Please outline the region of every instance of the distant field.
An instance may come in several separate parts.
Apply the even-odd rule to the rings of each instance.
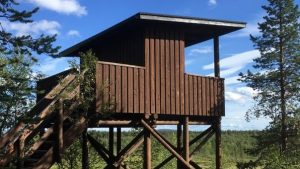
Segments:
[[[247,161],[255,158],[245,153],[245,150],[252,147],[256,141],[252,136],[256,134],[256,131],[224,131],[222,134],[222,164],[224,169],[236,169],[236,162]],[[204,169],[215,168],[214,155],[214,137],[212,137],[201,150],[196,152],[196,154],[192,157],[194,161],[198,164]],[[63,165],[57,166],[53,166],[52,169],[59,168],[81,168],[81,153],[80,144],[78,140],[76,143],[71,146],[65,154],[63,162]],[[153,138],[152,147],[152,162],[153,166],[157,165],[171,154],[160,144]],[[136,152],[126,159],[124,163],[131,169],[141,169],[143,162],[143,155],[142,148],[139,148]],[[96,152],[90,146],[90,168],[94,169],[104,168],[105,164],[101,158],[97,156]],[[107,146],[108,132],[99,132],[91,131],[90,133],[96,138],[104,145]],[[163,135],[171,142],[176,146],[176,132],[174,131],[162,130],[161,133]],[[122,144],[125,145],[133,138],[137,131],[123,132]],[[162,168],[166,169],[172,169],[176,168],[176,160],[174,159]],[[198,132],[191,132],[190,135],[191,139],[200,133]],[[191,150],[193,150],[195,146],[191,146]]]

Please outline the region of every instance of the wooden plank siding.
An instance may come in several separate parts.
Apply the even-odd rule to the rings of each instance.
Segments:
[[[143,66],[138,66],[109,62],[98,61],[96,68],[96,108],[98,111],[105,102],[111,102],[115,104],[113,111],[117,113],[137,113],[152,114],[175,115],[206,116],[217,116],[224,115],[224,79],[220,78],[198,76],[194,75],[185,74],[184,52],[185,48],[184,33],[180,31],[164,29],[158,29],[154,27],[148,27],[144,32],[141,38],[134,38],[124,43],[119,43],[115,53],[120,60],[129,59],[125,62],[135,63],[134,58],[139,55],[143,58]],[[143,45],[142,49],[137,50],[141,45],[131,45],[137,41]],[[133,54],[135,57],[126,58],[127,56]],[[137,65],[142,62],[137,60]],[[135,48],[137,51],[133,52]],[[131,48],[128,50],[125,48]]]

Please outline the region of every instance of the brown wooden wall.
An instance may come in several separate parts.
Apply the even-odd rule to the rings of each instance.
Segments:
[[[121,64],[117,64],[105,62],[98,62],[96,66],[96,110],[101,113],[101,106],[110,104],[114,105],[112,110],[113,112],[132,113],[144,113],[145,111],[145,68],[143,67]]]
[[[125,34],[121,34],[121,33],[115,35],[104,40],[105,43],[102,43],[98,45],[94,52],[95,52],[100,61],[112,62],[117,63],[135,65],[144,66],[144,58],[143,56],[144,52],[143,35],[140,30],[135,32],[134,30],[130,31]]]
[[[151,114],[183,115],[206,116],[216,116],[223,115],[224,105],[224,80],[220,78],[206,77],[184,74],[183,85],[183,91],[179,94],[181,101],[185,104],[181,106],[176,105],[176,97],[172,101],[171,94],[167,95],[167,98],[171,101],[163,100],[161,95],[166,95],[160,93],[160,97],[156,97],[156,94],[152,94],[155,99],[155,109],[151,109],[151,91],[146,89],[151,85],[146,83],[151,81],[146,79],[146,68],[142,67],[122,64],[117,64],[106,62],[98,62],[96,68],[96,89],[96,109],[99,113],[101,110],[101,106],[111,103],[115,105],[112,110],[113,112],[122,113],[147,113],[147,106],[152,110]],[[174,113],[170,110],[174,109],[176,111],[177,106],[184,109]],[[167,105],[168,102],[170,108],[161,109]],[[150,91],[150,97],[145,93]]]
[[[184,50],[185,46],[183,33],[174,31],[159,29],[151,28],[145,31],[145,48],[146,86],[146,94],[147,98],[150,98],[149,102],[146,106],[146,113],[169,114],[183,114],[180,112],[184,112],[184,99],[183,95],[184,91]]]

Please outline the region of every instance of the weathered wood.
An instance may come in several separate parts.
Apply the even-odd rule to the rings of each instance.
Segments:
[[[121,150],[122,142],[122,137],[121,139],[122,135],[121,127],[117,127],[117,152],[118,154]]]
[[[220,169],[222,168],[221,159],[221,117],[219,117],[216,119],[215,128],[215,137],[216,153],[216,169]]]
[[[189,150],[190,147],[189,142],[189,128],[188,124],[189,118],[187,117],[184,118],[183,127],[183,157],[187,163],[188,162],[190,161]]]
[[[151,141],[150,132],[146,129],[144,129],[144,161],[143,159],[144,165],[144,169],[151,169],[152,167],[151,168],[152,164],[151,145]]]
[[[89,169],[89,157],[88,146],[87,131],[88,130],[84,130],[82,134],[82,140],[81,144],[82,150],[82,169]]]
[[[141,122],[145,128],[146,129],[159,141],[162,145],[178,159],[183,163],[185,167],[190,168],[191,168],[189,162],[185,161],[185,159],[181,157],[173,147],[164,140],[166,139],[164,139],[150,126],[143,120],[141,120]]]
[[[110,151],[112,155],[114,155],[114,127],[109,127],[109,134],[108,132],[109,136],[108,139],[109,147],[109,151]],[[111,159],[113,159],[113,157],[114,156],[110,156]]]
[[[64,104],[62,99],[60,99],[59,102],[59,109],[57,115],[56,121],[55,124],[55,128],[56,140],[55,144],[54,151],[55,160],[60,163],[61,161],[61,156],[63,148],[63,130],[64,112]]]
[[[182,124],[178,124],[177,127],[177,152],[180,154],[182,154],[182,144],[183,140],[182,133]],[[178,159],[177,161],[177,169],[182,169],[182,165],[180,161]],[[172,157],[171,155],[170,157]]]

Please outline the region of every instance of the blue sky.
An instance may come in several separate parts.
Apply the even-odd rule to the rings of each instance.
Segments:
[[[220,37],[221,76],[226,78],[225,82],[226,88],[226,115],[222,121],[222,128],[230,130],[244,130],[263,129],[268,123],[268,119],[262,118],[253,120],[249,122],[245,122],[245,113],[251,106],[253,102],[251,98],[256,92],[237,81],[238,73],[251,69],[252,59],[260,56],[258,52],[254,49],[252,43],[249,39],[249,34],[258,35],[257,22],[261,22],[265,12],[261,8],[262,5],[268,3],[264,0],[189,0],[185,1],[179,0],[105,0],[98,1],[89,0],[20,0],[20,9],[30,9],[39,5],[40,11],[33,18],[35,22],[27,25],[15,23],[2,22],[5,28],[20,35],[25,34],[30,34],[35,35],[40,33],[51,34],[58,34],[57,40],[55,44],[60,46],[64,49],[73,45],[133,15],[138,12],[147,12],[188,16],[217,19],[221,19],[248,22],[245,29]],[[186,57],[186,72],[201,75],[210,75],[213,73],[212,64],[213,60],[212,41],[206,41],[206,42],[192,46],[186,49],[185,53]],[[54,59],[48,56],[38,56],[40,65],[36,68],[47,75],[52,75],[68,68],[67,58]],[[294,1],[299,5],[299,0]]]

